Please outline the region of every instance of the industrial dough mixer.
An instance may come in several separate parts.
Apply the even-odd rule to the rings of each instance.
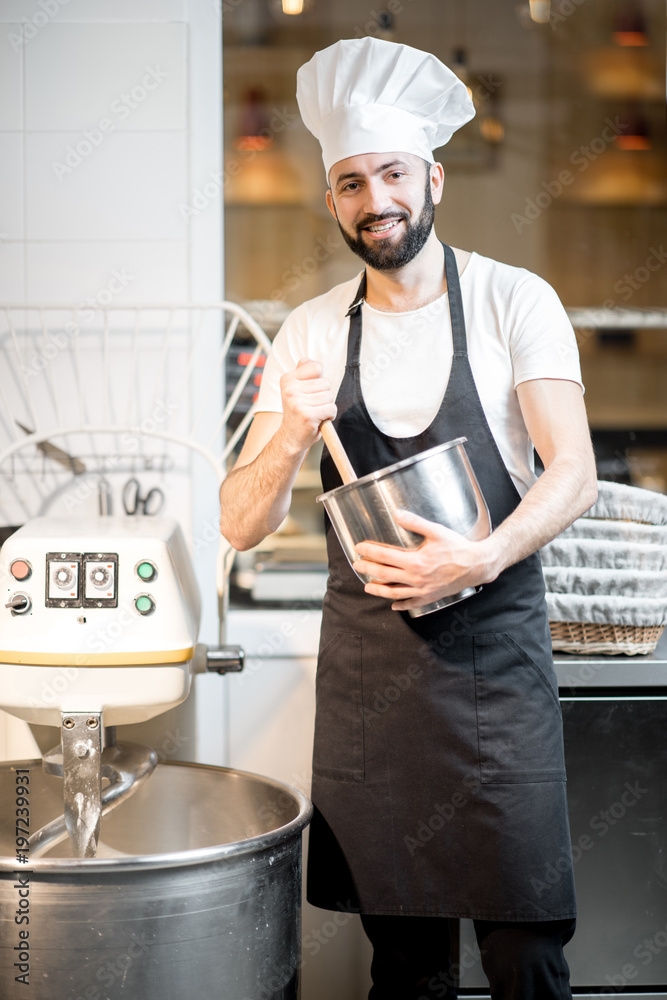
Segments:
[[[160,761],[153,748],[116,739],[116,727],[145,722],[186,701],[195,673],[239,671],[244,664],[241,648],[224,644],[222,627],[215,647],[198,642],[201,606],[194,565],[178,522],[170,516],[54,516],[49,510],[41,477],[38,513],[7,538],[0,551],[0,707],[25,723],[58,727],[61,741],[40,759],[0,764],[0,997],[21,997],[26,983],[35,999],[139,1000],[192,995],[201,1000],[241,1000],[256,996],[297,998],[300,943],[301,831],[310,819],[311,805],[300,792],[273,780],[220,767]],[[17,474],[47,441],[52,447],[45,457],[61,463],[94,437],[98,456],[110,440],[135,442],[139,434],[199,453],[222,479],[224,464],[190,427],[151,422],[128,410],[122,421],[110,386],[96,386],[88,415],[65,412],[76,394],[63,388],[69,370],[82,371],[81,357],[55,357],[43,387],[28,377],[21,331],[11,327],[11,337],[0,337],[0,368],[9,360],[9,377],[0,370],[0,427],[13,427],[14,440],[0,452],[0,466],[15,495],[28,495]],[[240,320],[255,334],[256,346],[213,429],[218,440],[268,340],[239,306],[218,304],[233,314],[230,327],[219,324],[218,375]],[[173,315],[161,334],[149,323],[143,341],[155,345],[165,372],[178,346]],[[109,317],[97,337],[105,371],[116,371],[112,346],[129,347],[121,332],[109,337]],[[141,337],[136,324],[122,388],[135,384],[141,368]],[[194,392],[194,406],[176,403],[166,408],[205,427],[205,398]],[[40,406],[57,397],[61,411],[40,419]],[[18,385],[27,400],[19,415],[10,395]],[[173,390],[163,387],[145,406],[155,414],[155,398],[169,400]],[[224,612],[224,571],[218,570],[218,607]],[[179,376],[196,364],[190,355],[173,366]],[[223,459],[243,431],[243,420],[228,439]],[[84,462],[71,460],[71,483],[85,470]],[[35,428],[26,438],[14,428],[16,424]],[[215,391],[219,385],[213,372],[208,380]]]

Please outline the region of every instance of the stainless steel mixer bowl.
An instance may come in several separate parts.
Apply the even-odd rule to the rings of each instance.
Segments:
[[[271,779],[229,769],[181,763],[159,764],[150,779],[128,800],[103,819],[98,858],[70,858],[68,841],[54,847],[49,854],[22,864],[17,860],[15,802],[17,769],[29,770],[30,833],[62,813],[62,779],[43,773],[41,760],[0,764],[0,998],[7,1000],[28,996],[34,1000],[162,1000],[191,997],[201,1000],[297,1000],[300,962],[301,832],[310,820],[312,805],[298,790]],[[13,963],[29,964],[28,988],[14,978],[22,973]],[[25,913],[29,921],[14,922]]]
[[[488,508],[464,448],[466,437],[461,437],[432,448],[321,495],[317,499],[324,504],[345,554],[352,566],[356,557],[356,545],[363,541],[371,541],[413,549],[418,548],[424,541],[423,536],[405,530],[396,523],[394,516],[399,509],[407,510],[451,529],[472,540],[479,540],[488,536],[491,530],[491,521]],[[445,608],[474,594],[476,588],[467,588],[460,592],[409,611],[413,618]],[[365,574],[357,574],[364,583],[372,582],[371,577]]]

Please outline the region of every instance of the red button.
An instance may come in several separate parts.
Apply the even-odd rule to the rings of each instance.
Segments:
[[[13,562],[10,567],[10,570],[15,579],[20,580],[24,580],[30,577],[31,573],[31,567],[26,561],[18,559]]]

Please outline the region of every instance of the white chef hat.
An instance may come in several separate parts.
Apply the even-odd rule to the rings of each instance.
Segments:
[[[297,100],[304,123],[320,142],[327,178],[332,164],[348,157],[371,152],[405,152],[414,154],[429,162],[434,162],[432,150],[446,144],[457,129],[474,117],[475,109],[466,87],[456,75],[433,55],[408,46],[367,36],[359,39],[341,40],[314,55],[297,73]]]

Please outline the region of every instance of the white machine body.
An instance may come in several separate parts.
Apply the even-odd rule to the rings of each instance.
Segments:
[[[62,712],[103,712],[105,726],[143,722],[181,703],[189,693],[200,619],[200,599],[191,562],[179,524],[171,518],[141,516],[92,518],[83,520],[43,517],[32,520],[9,537],[0,550],[0,707],[28,723],[60,726]]]

